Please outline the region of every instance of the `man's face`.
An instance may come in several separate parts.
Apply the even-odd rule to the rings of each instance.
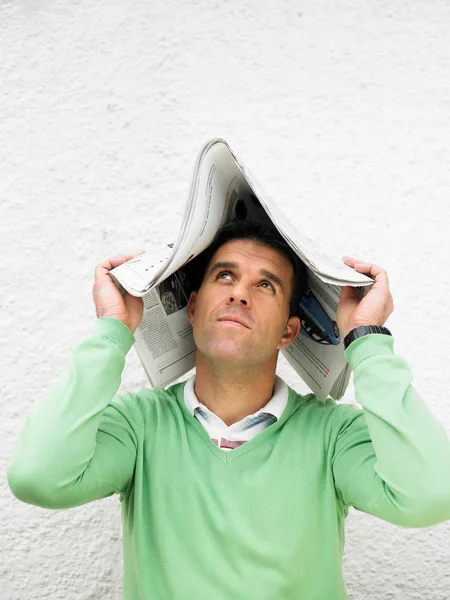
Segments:
[[[289,344],[296,336],[300,327],[299,318],[289,316],[289,306],[292,288],[293,272],[292,264],[281,252],[265,245],[248,240],[233,240],[221,246],[212,257],[199,290],[191,295],[188,306],[189,319],[193,327],[194,337],[198,350],[209,360],[219,359],[242,365],[264,364],[275,359],[279,350]]]

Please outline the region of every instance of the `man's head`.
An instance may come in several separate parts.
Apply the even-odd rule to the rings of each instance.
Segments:
[[[206,357],[252,365],[276,362],[278,351],[289,344],[298,334],[300,323],[296,314],[299,301],[306,288],[307,279],[305,266],[291,250],[277,231],[260,222],[232,222],[221,229],[210,246],[188,265],[195,291],[191,295],[188,307],[189,318],[193,326],[194,336],[198,350]]]

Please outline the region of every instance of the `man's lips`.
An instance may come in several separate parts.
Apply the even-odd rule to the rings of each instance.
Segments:
[[[231,315],[217,319],[221,322],[226,322],[232,325],[248,328],[250,328],[249,327],[243,320]]]

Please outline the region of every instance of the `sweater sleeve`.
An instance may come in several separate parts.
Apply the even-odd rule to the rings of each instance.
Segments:
[[[76,347],[67,370],[60,376],[46,394],[32,409],[28,415],[18,438],[13,456],[8,467],[8,482],[11,490],[18,499],[28,503],[51,509],[67,508],[79,505],[117,493],[125,493],[133,475],[136,456],[136,435],[133,423],[135,398],[130,394],[114,397],[119,387],[127,353],[135,341],[134,336],[127,326],[116,319],[101,316],[97,321],[95,332]]]
[[[341,405],[336,408],[341,417],[339,432],[336,439],[332,462],[336,488],[344,504],[398,525],[409,527],[426,527],[450,519],[450,442],[445,430],[433,416],[411,383],[412,374],[405,360],[393,353],[393,337],[380,334],[370,334],[353,342],[346,351],[345,356],[354,371],[355,398],[362,405],[363,410],[350,405]]]

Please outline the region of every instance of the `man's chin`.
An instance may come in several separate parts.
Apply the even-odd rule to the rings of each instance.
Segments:
[[[216,360],[225,361],[231,363],[235,363],[240,366],[244,363],[252,363],[252,350],[248,344],[240,344],[230,340],[216,344],[202,352],[209,360]]]
[[[252,359],[251,353],[248,352],[241,349],[220,348],[216,348],[211,351],[210,355],[209,355],[211,359],[214,359],[231,362],[236,362],[237,364],[241,364],[244,362],[252,362],[251,357]]]

